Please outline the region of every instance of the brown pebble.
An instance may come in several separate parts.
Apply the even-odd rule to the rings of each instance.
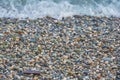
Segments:
[[[42,49],[41,45],[38,45],[38,50],[41,54],[42,51]]]
[[[0,80],[3,76],[2,73],[1,75],[0,73]]]
[[[75,41],[79,42],[81,40],[80,37],[76,37],[78,38],[75,38]]]
[[[19,42],[20,40],[20,38],[18,37],[16,37],[16,41]]]
[[[9,35],[7,34],[11,34],[8,32],[4,32],[4,34]]]
[[[21,34],[25,33],[22,31],[16,31],[15,33]]]
[[[113,52],[113,48],[110,47],[109,50],[111,52]]]
[[[3,73],[1,71],[0,74],[0,79],[3,77]]]
[[[97,77],[98,80],[100,80],[102,78],[101,74],[98,74]]]

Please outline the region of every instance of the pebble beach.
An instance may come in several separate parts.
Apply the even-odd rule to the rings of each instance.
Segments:
[[[120,80],[120,77],[116,75],[120,75],[120,72],[117,72],[119,68],[120,64],[120,63],[117,56],[120,52],[120,18],[116,17],[101,17],[89,16],[85,16],[73,15],[75,16],[68,17],[64,17],[61,19],[56,19],[49,16],[43,17],[44,18],[31,19],[27,18],[22,20],[23,19],[11,18],[0,18],[0,80]]]

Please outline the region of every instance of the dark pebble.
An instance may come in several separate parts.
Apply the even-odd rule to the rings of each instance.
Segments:
[[[86,76],[89,74],[89,70],[88,72],[87,70],[82,73]]]
[[[40,72],[39,71],[31,70],[30,70],[23,71],[23,74],[29,74],[40,75]]]
[[[22,71],[18,71],[18,75],[23,75],[23,72]]]
[[[117,71],[117,75],[120,75],[120,71]]]

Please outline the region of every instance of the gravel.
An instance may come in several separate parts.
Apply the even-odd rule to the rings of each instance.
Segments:
[[[103,17],[87,16],[83,16],[75,15],[72,17],[65,17],[60,20],[56,19],[53,18],[48,16],[43,18],[39,18],[34,20],[28,18],[23,20],[12,18],[0,18],[0,79],[3,80],[113,80],[120,74],[116,74],[118,69],[118,60],[117,56],[120,52],[120,18],[114,17]],[[35,75],[38,74],[40,75]]]

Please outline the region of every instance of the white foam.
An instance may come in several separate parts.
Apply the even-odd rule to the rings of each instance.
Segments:
[[[92,6],[94,5],[81,5],[83,6],[76,4],[77,5],[73,4],[72,4],[68,1],[62,1],[58,3],[55,2],[51,0],[41,0],[43,1],[35,0],[37,1],[32,0],[28,0],[24,6],[20,6],[20,5],[18,6],[22,9],[17,8],[15,4],[13,3],[15,2],[11,2],[10,4],[10,8],[5,8],[1,6],[0,7],[0,17],[7,17],[20,18],[24,18],[28,17],[33,19],[38,18],[40,18],[46,16],[51,16],[55,18],[59,18],[63,17],[70,16],[78,14],[86,15],[103,16],[115,16],[120,17],[120,11],[117,5],[120,5],[120,3],[119,2],[115,2],[116,1],[114,0],[114,2],[115,3],[112,3],[108,5],[104,6],[106,5],[95,3],[97,6],[97,7]]]

